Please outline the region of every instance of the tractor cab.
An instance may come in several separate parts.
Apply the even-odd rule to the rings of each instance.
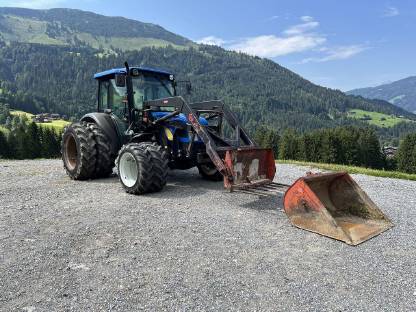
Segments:
[[[98,91],[98,112],[111,112],[115,118],[127,124],[130,123],[132,118],[137,118],[142,111],[144,102],[153,100],[172,97],[176,95],[176,85],[174,75],[165,71],[143,67],[132,67],[130,68],[118,68],[109,70],[95,74],[94,77],[99,82]],[[139,112],[136,116],[132,116],[131,111]],[[127,76],[131,78],[131,84],[128,83]],[[130,92],[129,87],[131,88],[131,95],[129,99]]]

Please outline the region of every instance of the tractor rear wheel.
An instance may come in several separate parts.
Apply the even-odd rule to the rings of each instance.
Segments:
[[[140,146],[150,153],[153,166],[151,186],[150,189],[153,192],[161,191],[164,187],[166,185],[168,172],[169,169],[168,164],[168,158],[167,151],[161,146],[155,143],[149,142],[138,143]]]
[[[144,148],[137,143],[131,143],[122,147],[117,158],[117,168],[120,181],[127,193],[139,195],[153,191],[152,190],[153,163],[150,153]]]
[[[70,178],[76,180],[84,180],[93,178],[96,164],[96,147],[92,131],[90,130],[85,122],[76,122],[66,127],[63,134],[61,148],[62,157],[65,169]]]
[[[202,164],[198,165],[198,169],[201,176],[205,179],[212,181],[221,181],[223,180],[223,176],[216,168],[214,164],[210,163],[206,164]]]
[[[92,131],[94,138],[96,148],[97,152],[97,157],[95,170],[94,174],[95,178],[103,178],[107,177],[111,174],[113,170],[115,157],[112,155],[109,140],[106,134],[97,124],[93,123],[88,123],[88,128]]]

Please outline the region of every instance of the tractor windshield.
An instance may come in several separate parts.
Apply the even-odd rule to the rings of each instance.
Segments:
[[[170,80],[169,77],[155,76],[145,75],[141,75],[133,78],[133,85],[135,104],[136,109],[142,109],[144,100],[145,101],[153,100],[171,97],[175,94],[174,93],[173,81]]]

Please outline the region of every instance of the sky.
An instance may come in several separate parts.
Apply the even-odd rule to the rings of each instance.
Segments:
[[[0,0],[0,6],[13,6],[44,9],[55,7],[63,7],[81,9],[111,16],[120,16],[160,25],[168,30],[198,42],[218,45],[228,49],[268,58],[293,71],[316,84],[345,91],[355,88],[374,86],[384,83],[390,82],[416,74],[416,1],[410,0],[387,1],[381,0],[256,0],[212,0],[208,1],[184,0],[169,1],[163,0],[82,0]]]

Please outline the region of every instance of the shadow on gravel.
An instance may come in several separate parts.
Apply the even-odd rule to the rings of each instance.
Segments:
[[[169,174],[168,180],[167,184],[162,192],[158,193],[150,194],[154,197],[167,198],[190,197],[196,197],[211,192],[219,191],[221,192],[225,191],[222,182],[218,182],[208,181],[203,179],[197,174],[187,172],[175,171]]]
[[[205,194],[210,191],[222,191],[224,190],[222,182],[215,182],[202,179],[198,173],[194,170],[186,170],[184,171],[176,170],[174,171],[170,171],[168,177],[167,184],[164,189],[160,192],[146,194],[142,196],[158,198],[167,198],[190,197],[194,197]],[[99,184],[113,184],[118,186],[120,182],[116,174],[112,174],[110,177],[85,181],[84,183]]]
[[[240,205],[240,207],[245,208],[251,209],[259,211],[270,210],[282,210],[283,208],[283,194],[275,194],[277,195],[273,195],[266,197],[259,197],[257,200],[253,201]]]
[[[119,183],[118,178],[118,176],[114,174],[107,178],[103,178],[91,180],[88,180],[88,183],[97,184],[103,184],[101,183],[112,184]]]

